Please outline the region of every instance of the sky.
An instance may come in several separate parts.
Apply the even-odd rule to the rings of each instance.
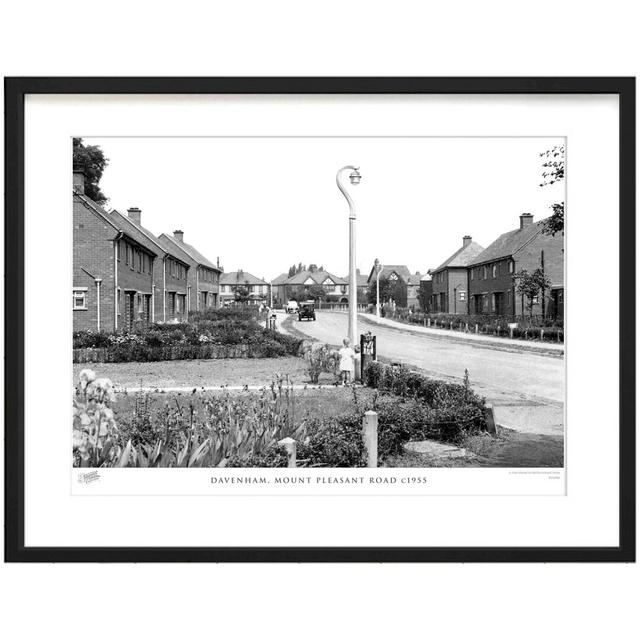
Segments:
[[[435,268],[460,247],[465,234],[486,248],[499,234],[519,227],[519,214],[530,211],[536,221],[549,216],[551,203],[565,201],[564,182],[540,188],[543,161],[539,154],[564,140],[560,138],[417,138],[298,138],[162,138],[86,138],[85,144],[99,144],[109,161],[101,181],[101,189],[110,200],[107,206],[123,212],[134,205],[142,210],[142,225],[157,235],[183,229],[185,240],[214,262],[218,258],[225,271],[244,270],[269,281],[295,264],[316,264],[341,277],[348,274],[348,204],[334,182],[337,170],[348,164],[359,166],[363,181],[354,187],[345,179],[356,206],[357,267],[368,274],[376,257],[384,264],[406,264],[413,273]]]

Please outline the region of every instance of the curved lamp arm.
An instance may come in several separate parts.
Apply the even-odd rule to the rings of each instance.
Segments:
[[[336,175],[336,182],[339,189],[342,193],[347,201],[349,206],[350,216],[349,214],[350,219],[356,219],[355,210],[355,206],[352,199],[349,194],[346,190],[341,181],[341,176],[344,171],[349,170],[357,172],[359,168],[352,165],[347,165],[339,169]]]

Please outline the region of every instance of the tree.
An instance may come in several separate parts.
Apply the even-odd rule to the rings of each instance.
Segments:
[[[249,287],[245,284],[237,284],[232,286],[232,291],[234,294],[234,298],[237,303],[243,304],[247,302],[250,298],[250,294]]]
[[[544,159],[542,165],[543,169],[542,176],[543,180],[540,186],[542,187],[556,183],[564,180],[565,174],[565,149],[564,145],[557,145],[539,155]],[[545,234],[554,236],[558,233],[564,231],[564,202],[551,204],[552,214],[544,223],[543,230]]]
[[[310,285],[306,291],[308,298],[312,298],[316,301],[321,301],[326,300],[327,296],[327,292],[323,286],[318,284],[313,284],[315,285]]]
[[[533,308],[536,299],[541,293],[544,294],[544,290],[550,288],[551,284],[550,278],[546,277],[541,267],[531,273],[524,269],[522,269],[513,276],[513,280],[516,285],[516,290],[519,295],[524,296],[527,300],[527,306],[529,310],[529,316],[532,317],[533,313]]]
[[[381,304],[395,297],[395,293],[396,283],[388,278],[383,276],[381,276],[379,280],[379,300]],[[367,294],[369,303],[375,305],[377,301],[377,288],[376,281],[374,278],[370,284]]]
[[[95,145],[84,145],[81,138],[73,138],[73,164],[74,168],[80,168],[84,171],[85,179],[85,186],[84,190],[86,195],[97,203],[102,204],[106,203],[108,199],[101,191],[99,185],[103,172],[108,164],[108,160],[99,146]]]

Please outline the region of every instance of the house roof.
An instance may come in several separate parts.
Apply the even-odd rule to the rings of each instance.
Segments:
[[[380,275],[380,278],[389,278],[390,275],[395,272],[398,276],[406,282],[411,283],[412,274],[406,265],[383,265]],[[371,270],[367,278],[367,282],[371,281],[376,278],[375,264]]]
[[[285,281],[284,284],[299,285],[305,284],[309,278],[316,284],[322,285],[327,278],[330,278],[334,284],[343,285],[348,284],[348,281],[329,272],[317,270],[312,272],[308,270],[305,270],[292,276]]]
[[[197,264],[219,272],[223,272],[221,268],[210,261],[193,247],[193,246],[185,242],[180,242],[171,236],[163,233],[160,237],[166,239],[172,246],[176,247],[191,260],[197,263]]]
[[[541,233],[544,220],[534,223],[532,223],[521,229],[519,228],[505,233],[501,235],[483,251],[472,260],[468,265],[476,265],[512,256],[514,255]]]
[[[473,241],[466,245],[461,247],[438,267],[432,270],[432,274],[446,268],[465,267],[469,265],[478,255],[484,251],[484,247]]]
[[[272,286],[273,285],[277,285],[284,284],[286,280],[288,280],[290,276],[289,276],[287,272],[286,272],[279,275],[271,281]]]
[[[369,280],[369,276],[365,274],[360,273],[358,269],[356,276],[356,282],[358,287],[368,286],[367,285]],[[348,275],[343,278],[346,282],[349,282],[349,277]]]
[[[108,212],[86,195],[78,191],[74,190],[74,197],[82,202],[96,213],[113,227],[126,235],[136,243],[146,249],[155,256],[165,251],[156,237],[149,231],[135,224],[126,216],[114,209]]]
[[[220,284],[231,285],[242,284],[255,285],[266,285],[270,284],[246,271],[234,271],[232,272],[226,272],[221,274],[220,279]]]

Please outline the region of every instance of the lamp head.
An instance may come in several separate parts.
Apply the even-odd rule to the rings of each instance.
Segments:
[[[351,184],[356,185],[360,183],[361,179],[361,175],[358,170],[358,168],[356,168],[350,173],[349,177]]]

